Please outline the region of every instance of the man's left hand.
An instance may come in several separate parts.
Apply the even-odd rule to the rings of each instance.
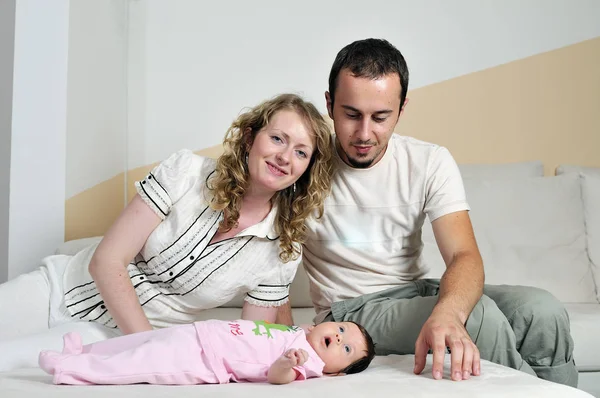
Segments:
[[[416,342],[415,351],[415,362],[414,373],[419,374],[423,371],[429,349],[433,350],[433,367],[432,371],[434,379],[441,379],[443,375],[444,358],[447,346],[451,352],[451,378],[455,381],[469,379],[471,375],[480,375],[480,354],[478,348],[472,341],[463,324],[457,314],[441,309],[435,308],[431,315],[423,326]]]

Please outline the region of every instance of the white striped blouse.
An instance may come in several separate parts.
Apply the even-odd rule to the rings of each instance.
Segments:
[[[288,301],[289,288],[301,258],[284,264],[279,258],[279,240],[274,230],[274,222],[277,210],[275,206],[263,221],[242,231],[233,238],[209,244],[223,215],[221,211],[214,211],[207,204],[206,180],[215,168],[215,160],[199,156],[188,150],[180,150],[158,165],[141,181],[134,183],[138,193],[163,221],[158,226],[149,237],[141,251],[127,267],[128,272],[143,309],[153,327],[164,327],[195,321],[199,311],[224,305],[238,294],[246,293],[245,300],[257,306],[278,306]],[[88,266],[95,249],[95,245],[76,254],[70,261],[64,276],[66,306],[74,318],[98,322],[110,327],[116,327],[88,271]]]

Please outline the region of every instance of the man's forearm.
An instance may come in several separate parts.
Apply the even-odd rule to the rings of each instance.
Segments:
[[[279,307],[278,306],[278,310],[276,319],[276,323],[279,324],[291,326],[293,325],[293,319],[291,309],[291,302],[289,301]]]
[[[456,312],[464,325],[472,310],[482,295],[484,282],[484,273],[482,260],[479,253],[465,253],[456,255],[448,266],[440,282],[439,298],[434,311],[439,310],[446,310]]]

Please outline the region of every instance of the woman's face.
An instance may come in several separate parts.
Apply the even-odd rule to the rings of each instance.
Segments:
[[[314,136],[303,120],[294,110],[280,110],[274,114],[269,123],[258,132],[254,138],[248,157],[248,165],[251,188],[257,192],[264,192],[272,194],[288,187],[298,180],[307,169],[315,148],[315,141]]]

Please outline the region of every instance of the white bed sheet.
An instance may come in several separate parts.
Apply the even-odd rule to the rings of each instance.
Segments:
[[[99,397],[122,398],[149,398],[169,396],[180,398],[217,397],[222,398],[248,396],[260,397],[281,396],[288,398],[335,397],[454,397],[458,398],[477,397],[536,397],[553,398],[574,397],[593,397],[584,391],[545,381],[515,370],[482,360],[483,375],[466,381],[454,382],[450,380],[448,371],[444,376],[444,380],[436,381],[431,378],[431,356],[428,357],[428,364],[423,375],[417,376],[412,373],[414,359],[412,355],[392,355],[384,357],[376,357],[369,369],[360,374],[340,377],[326,377],[277,386],[267,384],[245,383],[221,385],[181,386],[160,386],[142,385],[120,386],[57,386],[51,384],[51,377],[38,369],[23,369],[11,372],[0,373],[0,398],[58,397],[65,398],[71,397],[94,398]]]

